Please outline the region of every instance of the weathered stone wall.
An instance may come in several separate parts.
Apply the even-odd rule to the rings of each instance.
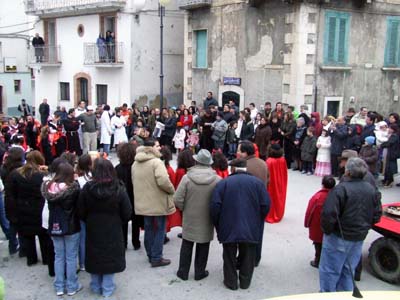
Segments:
[[[317,76],[318,100],[318,110],[323,112],[324,100],[325,96],[336,96],[343,97],[343,112],[352,107],[358,109],[362,106],[366,106],[370,109],[386,114],[400,111],[400,104],[398,100],[399,88],[400,69],[396,71],[389,71],[384,69],[384,57],[387,35],[387,16],[392,15],[400,15],[400,1],[372,1],[372,4],[368,4],[358,7],[352,3],[342,3],[345,1],[332,1],[328,4],[323,5],[319,27],[319,43]],[[324,14],[327,10],[337,10],[346,11],[351,14],[348,55],[348,65],[352,69],[347,71],[327,71],[320,68],[323,64],[323,43],[325,19]]]
[[[285,22],[285,14],[293,9],[293,6],[279,1],[269,1],[259,8],[251,7],[243,1],[215,1],[211,9],[207,8],[194,10],[191,16],[189,16],[192,30],[208,29],[208,69],[192,69],[192,100],[201,101],[205,96],[207,91],[211,89],[217,96],[223,77],[239,77],[243,80],[241,86],[245,91],[245,104],[255,102],[257,106],[268,100],[280,101],[282,97],[283,58],[286,51],[284,37],[287,26]],[[235,2],[227,6],[227,2]]]

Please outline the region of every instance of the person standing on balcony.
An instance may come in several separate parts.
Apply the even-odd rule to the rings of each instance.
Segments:
[[[50,108],[47,102],[47,100],[45,97],[42,102],[39,106],[39,111],[41,119],[41,123],[43,126],[47,125],[48,118],[50,113]]]
[[[45,43],[42,37],[37,33],[36,32],[35,36],[32,41],[32,44],[35,49],[35,53],[36,61],[37,63],[42,62],[43,62],[44,56],[44,49]]]
[[[108,31],[107,30],[106,36],[107,54],[107,61],[108,63],[115,62],[115,36],[114,32]]]
[[[106,60],[107,54],[107,50],[106,41],[104,37],[103,33],[100,33],[98,38],[97,39],[96,44],[98,48],[98,56],[99,54],[98,61],[101,62],[105,62]]]

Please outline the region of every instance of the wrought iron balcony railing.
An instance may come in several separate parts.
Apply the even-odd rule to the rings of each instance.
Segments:
[[[59,46],[48,46],[34,47],[32,46],[29,51],[29,58],[30,64],[54,65],[60,65],[61,63],[61,51],[60,53],[61,47]]]
[[[88,65],[92,65],[123,64],[124,60],[123,59],[123,45],[124,44],[121,42],[110,44],[84,43],[84,64]]]

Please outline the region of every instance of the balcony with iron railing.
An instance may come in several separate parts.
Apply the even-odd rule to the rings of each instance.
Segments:
[[[122,67],[124,63],[123,56],[123,42],[119,42],[114,44],[108,44],[100,45],[96,43],[84,43],[84,64],[93,66],[101,68],[115,68]]]
[[[180,9],[187,9],[187,10],[211,6],[212,2],[212,0],[178,0],[178,5]]]
[[[31,47],[29,50],[29,63],[31,67],[35,66],[42,67],[60,67],[61,65],[61,47],[59,46],[42,46],[40,47]]]
[[[25,0],[25,10],[26,14],[31,15],[35,15],[41,17],[56,17],[69,16],[92,13],[97,13],[117,11],[125,7],[126,3],[126,0]]]

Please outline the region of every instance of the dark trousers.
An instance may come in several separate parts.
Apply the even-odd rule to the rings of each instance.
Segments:
[[[140,226],[139,222],[133,221],[132,222],[132,232],[131,239],[132,245],[135,249],[140,248],[141,244],[139,237],[140,235]],[[128,223],[126,223],[122,225],[122,226],[124,237],[124,242],[125,248],[127,248],[128,240]]]
[[[312,172],[312,169],[313,165],[312,161],[303,161],[302,166],[304,172]]]
[[[339,175],[339,162],[338,157],[339,159],[340,155],[331,154],[331,166],[332,174],[334,177],[338,177]]]
[[[36,248],[36,241],[35,239],[36,235],[26,235],[22,234],[23,241],[22,246],[27,258],[27,264],[29,265],[36,264],[38,260]],[[45,229],[43,229],[43,231],[38,234],[37,235],[39,239],[40,248],[41,252],[42,260],[44,264],[48,264],[49,260],[48,257],[51,240]]]
[[[315,257],[314,261],[318,266],[319,264],[321,255],[322,247],[322,243],[320,243],[314,242],[313,245],[314,243],[315,253]]]
[[[250,286],[253,273],[255,265],[256,255],[256,244],[248,243],[224,243],[223,246],[223,261],[224,283],[228,288],[233,289],[238,289],[238,276],[240,283],[240,288],[246,289]],[[240,261],[238,263],[237,254],[239,250],[239,257]],[[239,265],[239,277],[238,275],[237,268]]]
[[[192,253],[194,242],[189,241],[182,238],[182,243],[180,253],[180,257],[178,273],[181,278],[187,279],[189,272],[191,264],[192,257]],[[195,275],[195,279],[201,278],[205,273],[206,266],[208,261],[209,250],[210,242],[206,243],[196,243],[195,262],[194,261]]]

